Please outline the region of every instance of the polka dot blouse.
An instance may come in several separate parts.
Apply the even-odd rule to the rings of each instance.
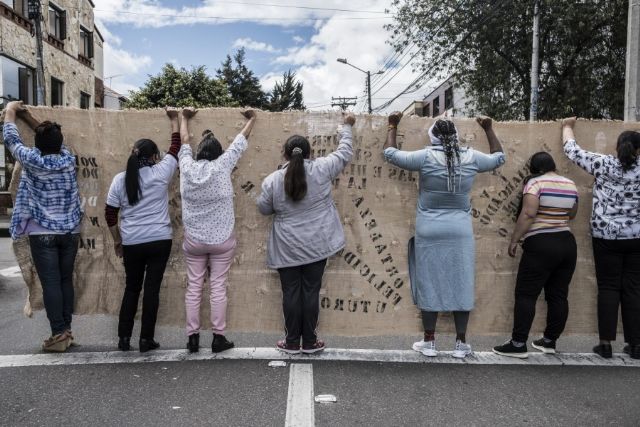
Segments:
[[[217,159],[212,161],[204,160],[194,161],[191,147],[186,143],[182,146],[178,155],[180,171],[180,188],[182,200],[182,216],[185,232],[193,240],[200,243],[213,245],[225,242],[232,234],[235,223],[235,219],[233,201],[234,193],[231,180],[231,173],[242,154],[248,148],[248,141],[243,135],[239,134],[227,150]]]

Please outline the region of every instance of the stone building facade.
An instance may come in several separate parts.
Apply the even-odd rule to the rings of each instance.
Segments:
[[[42,0],[45,103],[49,105],[59,105],[67,107],[88,108],[103,105],[102,95],[96,88],[102,81],[102,58],[96,55],[102,55],[102,38],[95,28],[94,21],[94,3],[90,0]],[[0,0],[0,94],[3,104],[10,100],[21,99],[28,104],[36,104],[36,39],[32,36],[33,26],[27,16],[27,0]],[[99,69],[96,76],[96,63]]]
[[[90,0],[42,0],[42,15],[43,49],[45,104],[51,106],[59,105],[66,107],[85,108],[104,107],[103,65],[103,37],[94,25],[94,3]],[[28,0],[0,0],[0,108],[13,100],[21,100],[28,104],[35,105],[37,100],[36,91],[37,86],[36,67],[37,63],[35,30],[33,24],[28,18]],[[6,190],[10,180],[13,161],[3,147],[0,151],[0,193]],[[2,208],[3,194],[0,194],[0,216]]]

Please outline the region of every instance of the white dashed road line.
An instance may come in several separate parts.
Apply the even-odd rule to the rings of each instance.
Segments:
[[[296,363],[290,365],[290,369],[285,426],[286,427],[312,427],[315,425],[314,404],[315,406],[314,398],[313,369],[311,364],[300,364]]]
[[[136,351],[128,352],[81,352],[73,351],[62,354],[46,354],[4,355],[0,356],[0,368],[35,366],[55,366],[97,364],[117,364],[167,362],[210,360],[298,360],[307,362],[324,361],[349,361],[368,362],[485,365],[563,366],[640,367],[640,360],[635,360],[626,355],[616,353],[610,360],[591,353],[561,353],[553,355],[547,355],[540,353],[530,353],[529,359],[519,359],[500,356],[490,352],[476,352],[464,359],[451,358],[451,352],[442,352],[436,357],[426,357],[419,353],[411,350],[340,349],[328,349],[316,355],[286,355],[273,348],[261,348],[235,348],[216,355],[206,351],[191,354],[184,350],[160,350],[142,354]]]

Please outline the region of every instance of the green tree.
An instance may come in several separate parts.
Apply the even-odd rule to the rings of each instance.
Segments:
[[[533,0],[394,0],[393,7],[397,10],[393,23],[388,26],[392,33],[391,43],[397,51],[406,50],[413,40],[421,50],[413,67],[425,75],[421,82],[432,77],[443,78],[453,74],[472,100],[470,106],[472,111],[491,115],[499,120],[526,119],[529,113],[532,42]],[[549,0],[542,0],[540,11],[540,63],[539,119],[544,120],[570,115],[592,118],[623,118],[625,61],[628,0],[585,0],[572,2]]]
[[[155,76],[150,75],[148,80],[140,90],[131,92],[129,100],[126,105],[127,108],[145,109],[169,106],[181,107],[192,106],[197,108],[231,106],[236,105],[230,97],[225,83],[219,79],[213,78],[208,75],[204,66],[195,67],[189,70],[182,68],[178,69],[167,63],[159,74]]]
[[[303,83],[296,80],[296,74],[290,70],[283,74],[282,80],[277,82],[276,83],[273,90],[270,95],[268,108],[271,111],[300,110],[304,110],[305,106],[303,100]]]
[[[258,78],[254,74],[245,64],[245,51],[243,47],[236,52],[233,58],[228,54],[221,68],[217,70],[217,77],[221,80],[225,82],[231,97],[238,105],[263,109],[267,107],[268,101],[267,94],[263,91]]]

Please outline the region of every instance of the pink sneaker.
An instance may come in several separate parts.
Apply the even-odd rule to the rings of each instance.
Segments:
[[[319,352],[324,350],[325,349],[325,345],[324,341],[318,340],[313,344],[309,345],[303,345],[302,352],[303,353],[307,354],[311,354]]]
[[[281,340],[276,343],[276,348],[281,351],[288,354],[299,354],[300,352],[300,345],[298,344],[288,344],[285,340]]]

